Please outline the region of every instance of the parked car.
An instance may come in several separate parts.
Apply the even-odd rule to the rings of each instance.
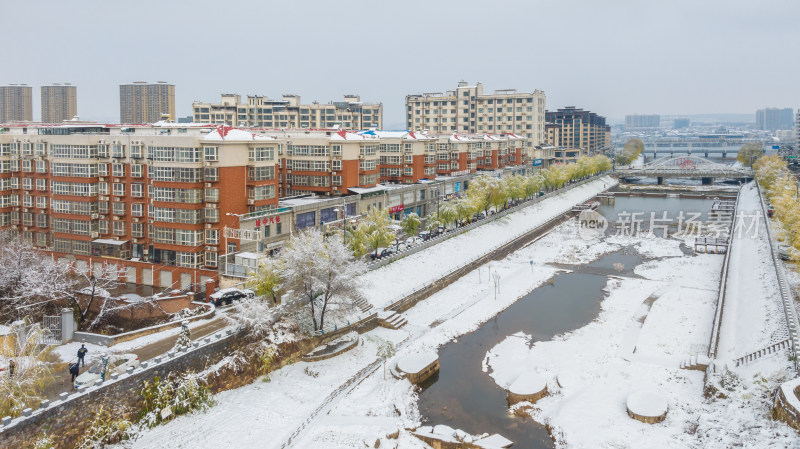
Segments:
[[[106,379],[107,381],[112,373],[124,374],[129,367],[137,368],[140,363],[138,355],[131,353],[125,354],[111,354],[107,365]],[[76,387],[91,386],[96,380],[101,378],[102,360],[98,360],[89,366],[88,370],[76,377],[75,382]]]
[[[423,242],[423,238],[419,237],[409,237],[405,242],[406,248],[411,247]]]
[[[226,288],[218,291],[211,295],[210,300],[218,307],[224,305],[222,304],[229,305],[235,300],[239,300],[245,298],[251,298],[255,296],[255,294],[251,289]]]

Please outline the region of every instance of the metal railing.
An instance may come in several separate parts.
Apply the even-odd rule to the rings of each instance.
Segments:
[[[779,288],[786,322],[789,334],[790,347],[789,351],[792,358],[795,371],[799,373],[798,368],[797,352],[798,344],[798,319],[796,310],[794,306],[794,300],[791,288],[786,278],[783,265],[780,258],[777,244],[775,238],[769,225],[769,219],[766,210],[766,202],[764,194],[758,182],[756,182],[758,192],[763,216],[765,220],[765,226],[767,231],[770,248]]]

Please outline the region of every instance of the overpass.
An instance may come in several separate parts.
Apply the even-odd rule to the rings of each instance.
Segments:
[[[713,184],[715,178],[748,180],[753,178],[753,171],[749,168],[722,164],[695,156],[683,156],[679,157],[668,157],[655,160],[642,166],[625,169],[617,169],[617,174],[622,178],[645,177],[656,178],[659,184],[663,184],[665,178],[678,178],[701,179],[703,184]]]

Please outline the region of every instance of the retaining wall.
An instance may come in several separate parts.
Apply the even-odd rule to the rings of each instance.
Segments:
[[[0,425],[0,447],[26,448],[32,447],[38,437],[45,435],[55,435],[56,449],[73,448],[81,438],[99,408],[103,407],[110,411],[113,418],[135,420],[143,406],[140,391],[144,382],[158,376],[162,378],[173,372],[201,371],[218,362],[241,346],[243,342],[243,336],[227,329],[197,340],[186,351],[172,352],[143,363],[133,371],[111,379],[100,385],[77,391],[51,403],[45,401],[41,407],[35,410],[28,410],[20,417],[8,420],[4,418]],[[352,325],[327,334],[278,345],[278,358],[272,362],[272,371],[293,362],[313,348],[336,338],[345,332],[355,330],[361,333],[374,329],[377,325],[376,315],[372,315]],[[207,380],[209,389],[214,393],[247,385],[262,374],[255,354],[252,360],[245,360],[236,371],[224,369],[217,375]]]

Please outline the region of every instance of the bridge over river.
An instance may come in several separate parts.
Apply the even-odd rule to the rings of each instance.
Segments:
[[[663,184],[665,178],[678,178],[701,179],[703,184],[713,184],[716,178],[746,180],[753,179],[753,170],[749,168],[719,163],[695,156],[681,156],[679,157],[669,157],[658,159],[638,167],[633,167],[626,169],[616,169],[620,178],[632,178],[645,177],[656,178],[659,184]]]

